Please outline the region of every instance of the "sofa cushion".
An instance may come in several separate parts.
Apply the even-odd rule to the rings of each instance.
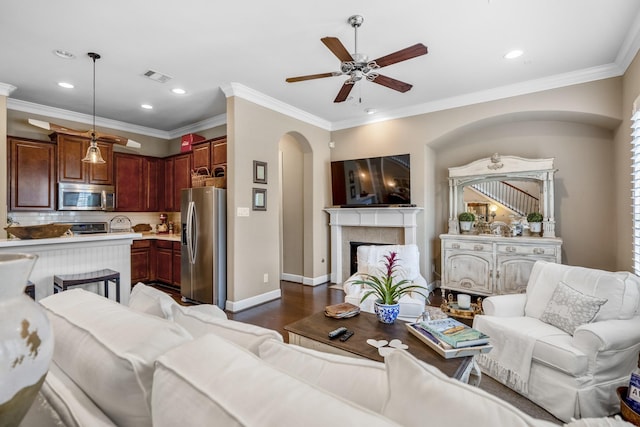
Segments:
[[[556,425],[540,420],[535,420],[508,403],[477,388],[448,377],[436,368],[419,361],[405,351],[396,350],[385,358],[389,383],[389,396],[382,413],[387,417],[406,427],[441,426],[457,425],[464,426],[488,427],[551,426]]]
[[[555,326],[573,336],[575,329],[579,326],[593,321],[601,306],[607,302],[607,299],[594,297],[584,294],[574,289],[563,282],[559,282],[540,318],[541,321]]]
[[[579,377],[587,374],[588,362],[588,356],[574,346],[572,337],[569,334],[563,333],[545,336],[538,339],[535,344],[532,357],[535,362],[540,363],[553,368],[573,377]]]
[[[198,426],[212,425],[227,426],[303,426],[307,427],[348,426],[389,426],[396,425],[378,414],[329,393],[325,392],[266,363],[250,352],[214,334],[208,334],[166,353],[158,359],[154,376],[152,400],[155,427],[173,427],[185,424],[185,414],[188,414],[189,425]]]
[[[540,318],[553,294],[557,285],[561,281],[583,294],[607,300],[595,317],[594,321],[600,321],[612,319],[629,319],[634,316],[638,309],[640,302],[640,278],[628,272],[612,272],[580,267],[570,266],[542,261],[537,261],[532,270],[526,290],[527,300],[525,307],[525,316]]]
[[[178,304],[170,295],[155,288],[139,282],[132,288],[129,300],[129,307],[137,311],[146,313],[171,320],[173,316],[171,308],[172,306]]]
[[[249,350],[255,354],[258,354],[258,348],[263,341],[270,339],[283,340],[282,336],[277,332],[273,330],[241,322],[231,320],[212,314],[176,305],[172,307],[174,321],[183,327],[194,337],[198,337],[212,333],[223,337],[228,340],[233,342],[238,345]]]
[[[74,289],[52,295],[39,301],[45,308],[53,328],[55,340],[53,359],[63,372],[84,391],[87,396],[118,426],[151,426],[150,394],[155,360],[168,350],[191,340],[189,333],[180,326],[166,320],[140,313],[96,294],[79,289]]]
[[[259,346],[259,355],[261,359],[283,371],[316,386],[379,413],[386,398],[387,388],[387,379],[385,365],[379,362],[327,353],[273,340],[267,340]]]

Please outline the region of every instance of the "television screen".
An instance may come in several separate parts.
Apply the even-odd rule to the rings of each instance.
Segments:
[[[336,161],[331,163],[333,204],[345,207],[356,206],[379,206],[411,204],[410,181],[410,154],[350,160]]]

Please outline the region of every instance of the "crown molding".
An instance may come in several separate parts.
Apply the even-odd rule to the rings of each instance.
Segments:
[[[602,66],[594,67],[577,71],[500,87],[488,90],[475,92],[455,97],[448,98],[399,109],[379,112],[372,117],[361,119],[333,122],[332,131],[341,130],[369,124],[456,108],[544,91],[623,75],[625,70],[617,64],[613,63]]]
[[[17,87],[10,84],[8,84],[0,82],[0,96],[4,96],[8,97],[13,91],[17,89]]]
[[[234,96],[250,101],[256,104],[318,127],[330,131],[332,130],[332,125],[329,121],[297,108],[264,94],[239,83],[232,82],[228,84],[220,87],[227,98]]]
[[[625,71],[629,66],[637,54],[640,48],[640,14],[638,14],[626,35],[626,37],[621,46],[616,57],[615,62],[619,67]]]
[[[209,129],[227,124],[227,114],[222,114],[212,118],[203,120],[199,122],[169,131],[170,139],[181,137],[183,135]]]

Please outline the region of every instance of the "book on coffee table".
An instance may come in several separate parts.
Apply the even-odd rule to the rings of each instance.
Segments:
[[[325,315],[329,317],[338,318],[346,318],[354,316],[360,313],[360,308],[353,304],[347,302],[343,302],[345,303],[336,304],[325,307]]]
[[[489,336],[453,318],[445,318],[420,322],[419,325],[427,331],[438,340],[447,344],[452,348],[472,347],[489,343]]]
[[[436,352],[445,359],[465,357],[483,353],[487,353],[492,350],[493,346],[489,343],[473,346],[454,348],[444,342],[439,340],[419,323],[407,323],[406,326],[409,332]]]

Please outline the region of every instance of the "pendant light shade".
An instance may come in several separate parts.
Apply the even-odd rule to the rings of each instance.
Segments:
[[[95,133],[95,121],[96,117],[95,108],[95,64],[97,59],[100,59],[100,55],[93,52],[89,52],[88,56],[92,58],[93,62],[93,119],[92,138],[90,144],[88,148],[85,156],[82,160],[82,162],[92,163],[97,164],[101,164],[106,163],[102,157],[96,140]]]

